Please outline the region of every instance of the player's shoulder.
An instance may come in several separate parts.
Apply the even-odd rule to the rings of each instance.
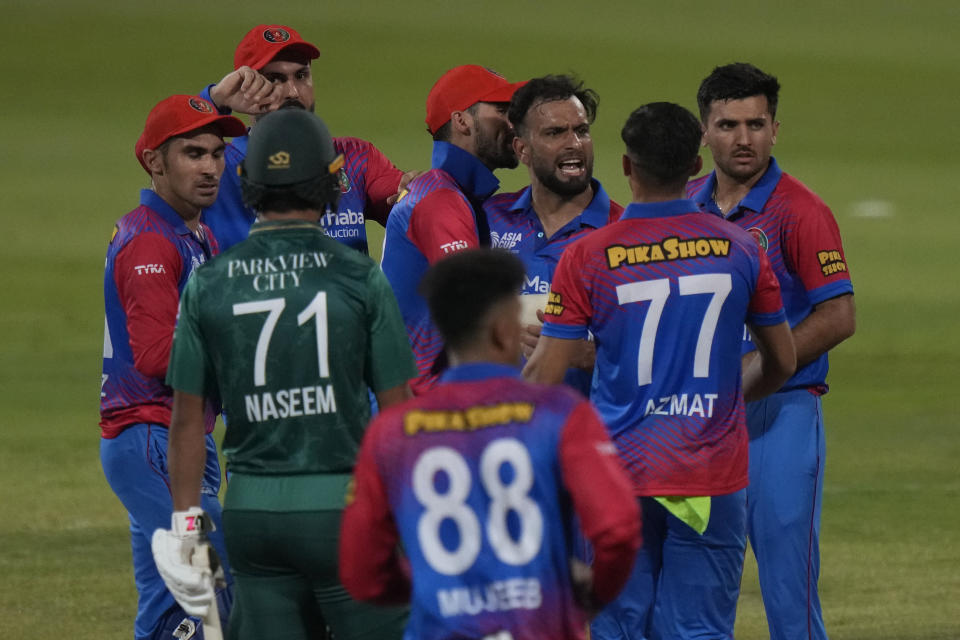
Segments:
[[[783,172],[767,204],[784,209],[786,213],[798,216],[815,213],[829,213],[830,209],[820,196],[801,181],[787,172]]]
[[[708,172],[703,175],[688,181],[686,188],[686,195],[689,197],[699,192],[710,177],[711,173]]]
[[[127,245],[136,238],[144,236],[140,241],[146,241],[169,242],[170,226],[164,218],[147,206],[142,204],[120,218],[115,224],[110,244],[117,248]]]
[[[376,147],[370,142],[360,138],[345,136],[347,137],[339,136],[333,138],[334,148],[339,153],[343,153],[345,157],[349,156],[366,154],[372,150],[378,151]]]

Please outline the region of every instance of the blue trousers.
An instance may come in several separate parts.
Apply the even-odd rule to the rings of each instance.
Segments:
[[[129,517],[135,582],[138,593],[138,610],[134,627],[135,640],[152,640],[165,628],[186,617],[166,588],[156,568],[151,551],[151,538],[157,528],[168,529],[171,525],[172,506],[167,465],[168,429],[162,425],[140,423],[130,426],[114,439],[101,439],[100,453],[102,466],[108,483],[127,511]],[[227,580],[231,581],[222,532],[221,507],[217,497],[220,484],[220,468],[213,437],[208,435],[206,441],[207,458],[202,489],[201,507],[211,516],[217,529],[210,537],[225,568]],[[229,612],[222,609],[231,601],[228,595],[219,597],[221,619],[225,621]]]
[[[713,640],[732,637],[746,542],[746,489],[737,492],[712,498],[709,524],[703,535],[699,535],[688,525],[678,519],[652,498],[640,498],[643,542],[630,577],[621,594],[596,617],[590,626],[593,640],[670,640],[700,638]]]
[[[825,640],[826,636],[817,586],[820,566],[819,539],[825,454],[825,443],[821,398],[802,389],[777,393],[747,406],[747,422],[750,436],[748,506],[748,537],[757,560],[760,584],[771,640],[785,640],[799,638],[806,640]]]

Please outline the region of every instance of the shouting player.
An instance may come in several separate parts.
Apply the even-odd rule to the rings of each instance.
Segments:
[[[712,152],[716,171],[688,184],[687,193],[705,211],[723,217],[749,231],[766,251],[782,289],[786,314],[796,343],[798,370],[775,395],[746,407],[750,444],[750,483],[748,491],[748,536],[757,560],[761,590],[772,640],[797,638],[826,639],[818,592],[820,519],[824,473],[825,443],[821,396],[827,392],[828,351],[855,333],[855,313],[853,291],[838,227],[829,208],[801,182],[781,170],[771,154],[780,125],[776,119],[779,85],[776,78],[747,63],[735,63],[715,68],[699,87],[698,102],[704,134],[702,139]],[[754,356],[753,345],[744,343],[745,364]]]
[[[596,339],[598,380],[592,398],[613,437],[642,507],[644,541],[633,573],[622,594],[591,625],[594,639],[732,637],[746,538],[747,439],[744,424],[744,394],[752,398],[775,391],[794,370],[795,356],[776,281],[765,254],[747,232],[718,218],[701,214],[692,201],[682,199],[685,182],[700,169],[700,125],[689,111],[671,103],[651,103],[633,111],[621,133],[627,149],[622,162],[634,198],[618,222],[592,232],[568,248],[560,260],[551,289],[542,337],[524,373],[535,380],[554,382],[561,380],[581,339],[591,330]],[[761,356],[741,376],[740,345],[745,321],[754,334]]]
[[[514,133],[507,116],[508,103],[519,84],[512,84],[493,71],[476,65],[462,65],[448,71],[431,87],[426,104],[426,124],[434,140],[431,170],[409,183],[409,194],[399,200],[386,225],[382,267],[398,299],[420,374],[412,385],[415,395],[432,387],[447,362],[440,336],[432,322],[425,302],[418,292],[418,285],[427,268],[445,255],[464,249],[490,245],[490,232],[481,204],[500,187],[494,169],[516,167],[518,162],[512,147]]]
[[[217,113],[210,103],[194,96],[174,95],[153,107],[135,147],[136,157],[151,177],[151,188],[141,191],[140,206],[118,220],[107,254],[104,283],[106,318],[101,400],[101,461],[108,482],[128,512],[133,550],[134,575],[139,595],[134,637],[138,639],[169,638],[186,616],[167,590],[155,566],[149,546],[154,530],[167,526],[172,511],[166,456],[173,391],[164,383],[180,295],[193,270],[219,251],[209,229],[200,222],[201,209],[215,200],[223,167],[224,137],[245,134],[243,122]],[[202,407],[201,431],[194,454],[202,461],[202,506],[219,522],[220,509],[217,498],[221,473],[212,435],[216,409],[209,403]],[[228,611],[229,596],[225,593],[221,609]],[[185,635],[196,621],[185,621]],[[221,537],[214,537],[215,543],[223,550]]]
[[[316,220],[340,195],[338,172],[343,160],[320,119],[304,110],[283,109],[263,118],[251,134],[242,175],[244,199],[261,216],[248,237],[195,274],[184,291],[167,380],[175,390],[169,461],[174,508],[174,531],[159,530],[154,539],[154,552],[174,593],[203,610],[211,600],[209,582],[192,575],[183,560],[184,542],[176,538],[177,522],[200,512],[200,478],[204,462],[195,450],[202,437],[204,397],[220,397],[231,420],[222,444],[231,478],[225,499],[222,523],[236,583],[236,600],[230,635],[244,640],[321,637],[326,623],[337,638],[400,638],[407,614],[404,609],[382,610],[351,600],[337,579],[337,542],[344,496],[370,410],[366,388],[373,389],[382,408],[409,397],[406,381],[416,373],[399,310],[386,279],[371,259],[326,236]]]
[[[231,110],[253,115],[255,123],[265,114],[284,106],[314,110],[315,104],[311,61],[321,54],[316,47],[302,39],[297,31],[285,25],[257,25],[244,36],[234,52],[234,70],[217,83],[206,88],[201,94],[228,114]],[[404,175],[371,143],[356,138],[338,137],[333,139],[336,150],[344,155],[345,163],[336,173],[341,194],[337,208],[321,214],[320,223],[330,236],[364,253],[369,253],[364,221],[371,218],[383,225],[402,181],[409,180],[415,173]],[[246,237],[255,219],[255,211],[243,203],[237,169],[246,154],[248,139],[244,136],[233,139],[226,149],[226,169],[219,196],[214,204],[203,211],[203,219],[212,229],[222,249],[227,249]]]
[[[343,583],[356,598],[382,603],[413,602],[407,638],[484,638],[500,640],[571,640],[585,638],[587,616],[615,597],[628,575],[638,543],[639,515],[627,481],[602,423],[586,399],[563,386],[547,387],[523,382],[519,375],[520,340],[519,293],[525,272],[521,262],[506,252],[478,248],[443,259],[426,272],[422,287],[434,319],[446,343],[451,363],[436,388],[377,417],[366,434],[356,468],[354,501],[345,509],[339,562]],[[573,558],[571,518],[574,513],[594,549],[593,574]],[[406,558],[397,553],[401,542]]]

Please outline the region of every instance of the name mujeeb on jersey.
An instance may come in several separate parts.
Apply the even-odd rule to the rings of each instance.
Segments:
[[[634,245],[628,246],[619,244],[610,246],[605,249],[608,267],[612,270],[623,266],[708,257],[728,257],[731,243],[730,239],[704,237],[700,238],[682,239],[676,236],[672,236],[655,243]]]

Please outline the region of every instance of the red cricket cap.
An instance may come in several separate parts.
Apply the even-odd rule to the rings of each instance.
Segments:
[[[297,31],[284,25],[258,25],[247,33],[236,48],[234,56],[234,70],[246,65],[257,71],[267,64],[281,51],[292,49],[300,52],[310,60],[316,59],[320,54],[319,50],[313,45],[303,40]]]
[[[147,149],[155,149],[172,137],[190,132],[210,124],[217,124],[222,136],[230,137],[247,135],[246,125],[240,120],[232,116],[220,115],[211,103],[197,96],[185,95],[173,95],[156,104],[147,117],[144,129],[135,146],[136,157],[143,167],[149,172],[143,158],[143,152]]]
[[[451,112],[464,110],[479,102],[509,102],[515,91],[526,82],[511,83],[498,73],[478,65],[461,65],[445,72],[431,89],[428,95],[426,105],[426,123],[431,134],[435,132],[450,120]]]

